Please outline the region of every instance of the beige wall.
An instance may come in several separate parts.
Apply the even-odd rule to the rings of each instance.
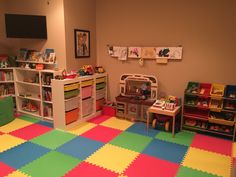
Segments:
[[[158,78],[161,92],[178,96],[182,96],[185,88],[188,81],[211,82],[215,83],[236,84],[236,60],[235,55],[236,47],[235,43],[236,39],[236,1],[232,0],[201,0],[197,1],[181,0],[127,0],[118,0],[114,1],[106,0],[97,0],[96,8],[97,38],[97,54],[98,64],[104,66],[109,75],[109,82],[110,98],[113,100],[119,93],[119,78],[122,73],[132,73],[149,74],[154,75]],[[138,61],[134,59],[130,59],[126,62],[122,62],[110,57],[107,53],[106,44],[126,46],[172,46],[183,45],[183,60],[180,62],[170,62],[166,65],[157,65],[154,60],[149,60],[145,62],[143,67],[139,66]]]
[[[1,0],[0,3],[0,52],[3,53],[7,52],[7,54],[11,54],[16,55],[19,48],[25,48],[39,50],[43,51],[47,48],[54,48],[57,56],[58,63],[60,68],[65,68],[66,64],[65,36],[64,9],[63,0],[49,0],[49,5],[46,0]],[[47,40],[33,39],[26,39],[6,38],[5,27],[4,13],[10,13],[36,15],[43,15],[47,16],[47,28],[48,38]]]
[[[95,0],[64,0],[65,17],[66,43],[66,48],[67,70],[69,71],[73,69],[73,70],[77,70],[83,65],[88,64],[95,65],[96,63],[96,5]],[[74,29],[80,29],[89,30],[90,32],[90,57],[88,58],[75,58],[74,36]]]

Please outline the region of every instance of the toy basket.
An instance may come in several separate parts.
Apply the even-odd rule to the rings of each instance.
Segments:
[[[187,90],[186,88],[185,93],[190,94],[198,94],[199,92],[199,88],[200,84],[197,82],[189,82],[187,86]]]
[[[69,91],[74,90],[79,88],[79,83],[75,83],[73,84],[69,84],[64,86],[64,91]]]
[[[81,84],[82,87],[92,86],[93,84],[93,80],[89,80],[87,81],[83,81]]]
[[[102,108],[105,102],[105,100],[103,97],[102,99],[96,100],[96,111],[102,110]]]
[[[81,89],[82,95],[82,99],[87,98],[92,96],[93,87],[91,86],[86,86],[88,87],[84,87]]]
[[[96,93],[96,99],[98,100],[104,98],[105,98],[105,94],[106,92],[105,88],[103,89],[97,90]]]
[[[79,110],[77,107],[76,109],[66,112],[65,118],[65,122],[67,126],[69,124],[76,121],[77,119],[78,121]]]
[[[209,115],[209,110],[205,109],[200,109],[193,107],[185,107],[184,110],[184,115],[192,117],[196,117],[204,119],[208,119]]]
[[[211,93],[210,94],[211,96],[222,97],[224,94],[225,85],[221,84],[212,84]]]
[[[223,106],[223,100],[219,98],[220,99],[214,98],[213,97],[210,101],[210,102],[209,106],[210,110],[214,111],[219,112],[222,110]]]
[[[69,111],[75,109],[79,107],[79,101],[78,97],[74,97],[74,98],[69,99],[71,100],[65,101],[65,111]]]
[[[100,77],[102,78],[97,78],[96,80],[96,84],[100,83],[104,83],[106,80],[106,78],[104,77]]]
[[[82,101],[82,109],[83,117],[88,115],[92,113],[93,109],[93,99],[91,98],[89,98]]]
[[[200,83],[199,90],[199,95],[203,96],[207,96],[205,97],[210,96],[211,89],[212,85],[209,83]]]
[[[67,99],[77,96],[79,94],[79,90],[77,88],[76,90],[66,91],[64,93],[64,98]]]
[[[227,85],[225,89],[225,95],[224,96],[228,98],[236,99],[236,86],[232,85]]]
[[[105,88],[106,84],[104,82],[102,83],[96,84],[96,90],[102,89]]]

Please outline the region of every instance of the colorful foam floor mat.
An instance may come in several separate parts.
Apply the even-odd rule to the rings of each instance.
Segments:
[[[144,123],[135,123],[113,117],[103,115],[94,118],[77,126],[67,131],[53,129],[52,124],[40,121],[36,119],[24,116],[17,118],[12,122],[4,126],[0,127],[0,177],[4,176],[11,177],[26,177],[28,176],[37,177],[120,177],[216,177],[220,176],[225,177],[230,177],[232,166],[236,158],[236,144],[232,141],[186,131],[178,132],[173,139],[171,133],[151,129],[147,132]]]

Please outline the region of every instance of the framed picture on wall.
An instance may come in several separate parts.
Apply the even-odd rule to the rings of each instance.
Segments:
[[[76,29],[74,31],[75,47],[75,58],[79,58],[90,57],[90,31],[86,30]]]

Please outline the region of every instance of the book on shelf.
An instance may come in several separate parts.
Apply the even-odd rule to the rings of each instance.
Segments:
[[[0,71],[0,81],[13,81],[14,80],[13,76],[13,72],[11,71]]]

